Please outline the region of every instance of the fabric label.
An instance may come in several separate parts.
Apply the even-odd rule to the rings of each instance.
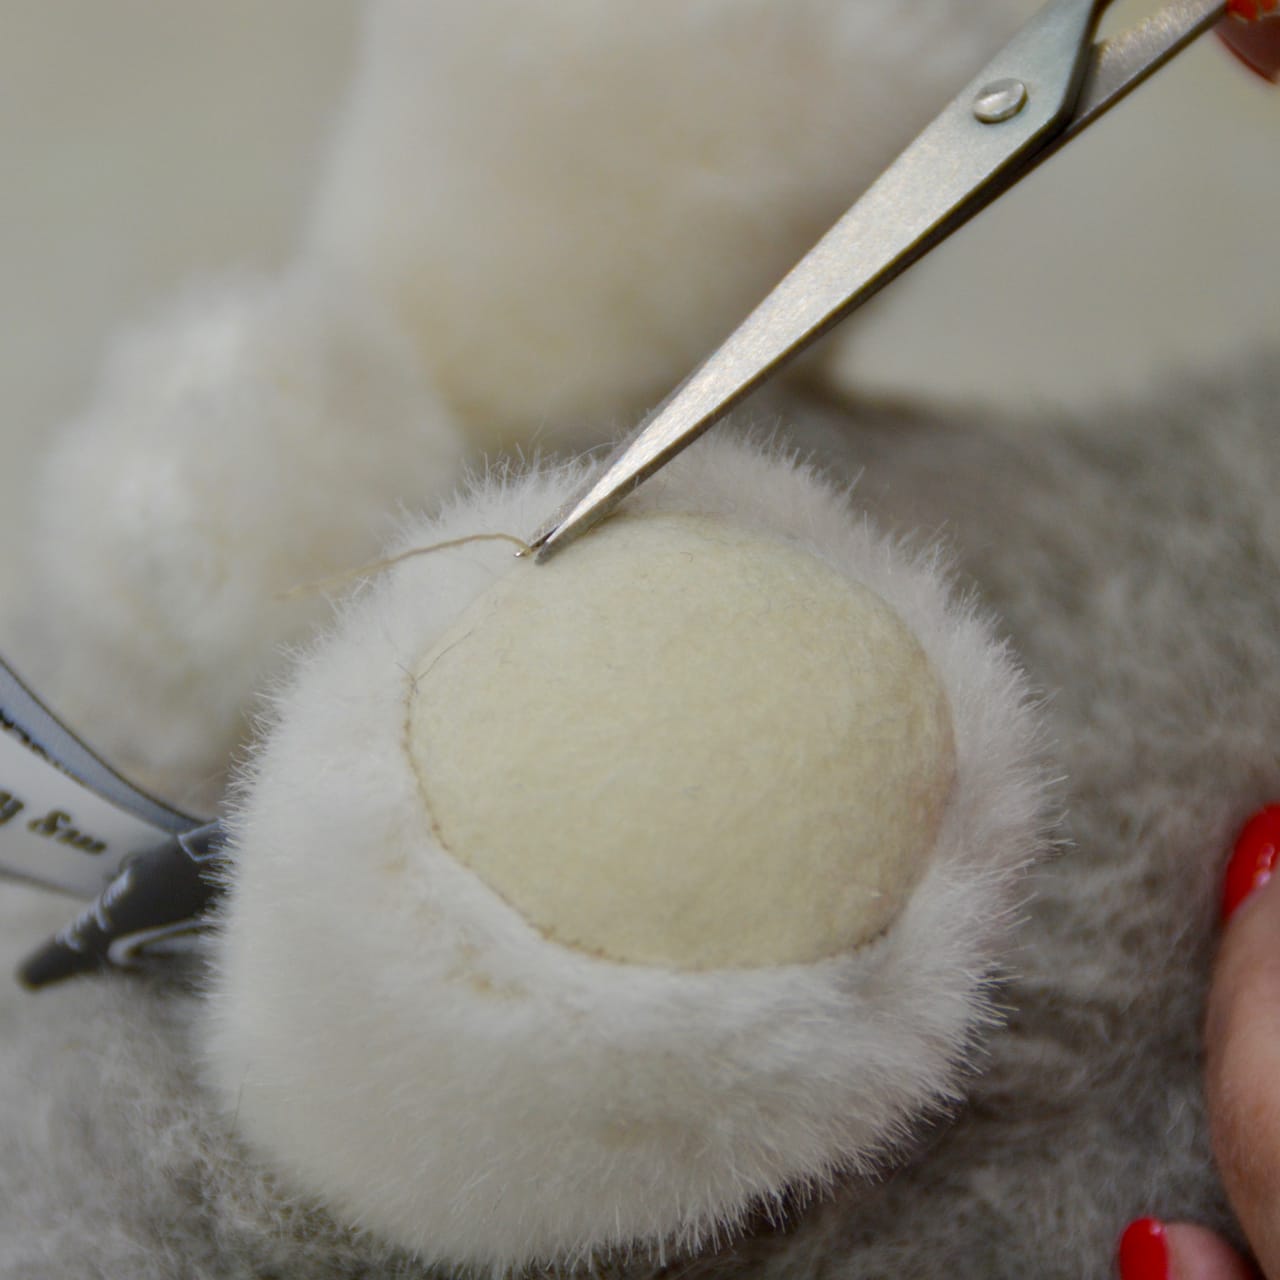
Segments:
[[[120,778],[44,708],[6,664],[0,661],[0,873],[86,898],[96,897],[131,857],[199,824],[199,820],[161,805]]]
[[[7,728],[0,735],[0,872],[91,899],[118,873],[123,862],[131,855],[155,846],[167,833],[105,801],[23,743],[17,734]]]

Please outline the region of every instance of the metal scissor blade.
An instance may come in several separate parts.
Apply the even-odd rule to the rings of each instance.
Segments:
[[[1052,147],[1036,157],[1037,164],[1110,109],[1202,34],[1218,24],[1227,14],[1227,0],[1169,0],[1162,9],[1128,31],[1102,43],[1093,58],[1068,127],[1054,139]]]
[[[1223,20],[1228,10],[1227,0],[1168,0],[1160,10],[1132,28],[1094,46],[1074,109],[1065,125],[1037,147],[1019,157],[985,192],[985,198],[974,212],[1000,196],[1110,110],[1200,36]]]
[[[542,559],[605,516],[623,497],[732,408],[782,365],[872,295],[988,202],[1001,174],[1069,120],[1088,61],[1092,32],[1108,0],[1051,0],[971,82],[753,312],[731,337],[666,400],[606,465],[603,473],[534,535],[530,543]],[[984,117],[974,112],[977,99],[991,89]]]

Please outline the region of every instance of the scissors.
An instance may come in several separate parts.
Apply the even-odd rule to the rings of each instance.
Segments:
[[[1263,76],[1275,76],[1270,54],[1280,30],[1278,0],[1173,0],[1127,32],[1102,42],[1093,38],[1108,0],[1050,0],[949,104],[713,354],[670,394],[588,482],[528,542],[541,562],[603,519],[630,493],[794,357],[1081,132],[1207,30],[1233,15],[1223,27],[1266,26],[1266,40],[1226,41]],[[1248,50],[1266,47],[1261,64]]]

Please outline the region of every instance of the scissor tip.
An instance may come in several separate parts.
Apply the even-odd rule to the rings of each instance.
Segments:
[[[531,553],[535,564],[543,564],[560,549],[561,542],[557,535],[553,534],[542,539],[536,544],[531,546]]]
[[[557,536],[563,527],[557,519],[543,525],[527,542],[527,546],[520,552],[521,558],[530,558],[536,563],[541,563],[551,551],[556,544]]]

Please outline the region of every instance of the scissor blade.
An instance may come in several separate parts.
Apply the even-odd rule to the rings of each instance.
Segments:
[[[987,191],[1005,170],[1069,119],[1086,65],[1092,31],[1107,0],[1055,0],[1038,13],[928,127],[726,341],[655,412],[606,464],[604,472],[534,535],[530,543],[541,560],[604,517],[629,492],[707,429],[782,365],[891,280],[988,201]],[[975,101],[991,86],[1010,81],[1027,88],[1026,102],[1009,117],[984,124],[975,113]]]
[[[1126,32],[1102,43],[1092,59],[1068,127],[1055,137],[1052,147],[1036,157],[1038,163],[1104,114],[1202,34],[1218,24],[1227,14],[1227,0],[1168,0],[1162,9]]]

